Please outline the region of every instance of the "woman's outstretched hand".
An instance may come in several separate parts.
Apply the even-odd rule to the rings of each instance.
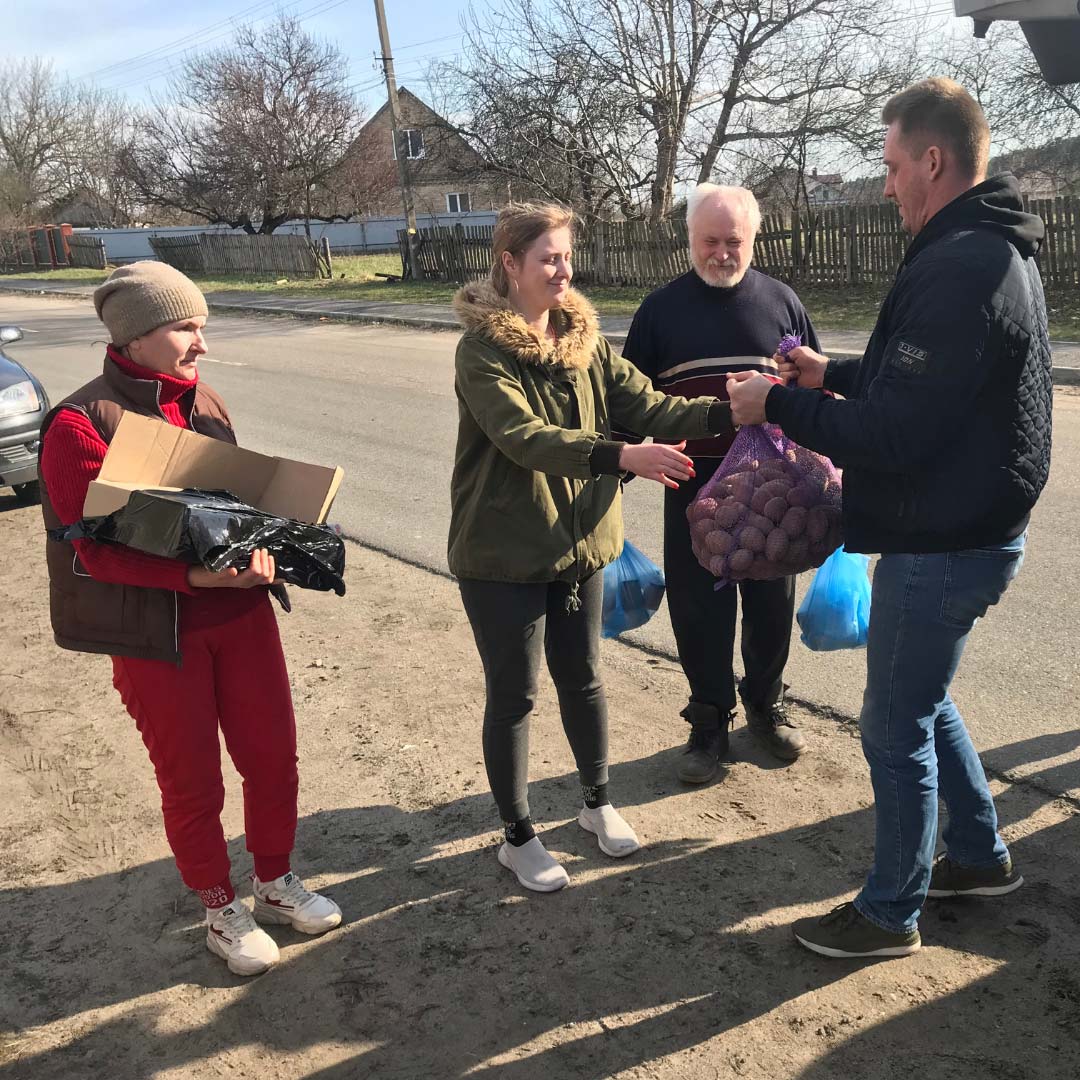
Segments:
[[[187,576],[189,585],[193,588],[236,588],[247,589],[255,587],[273,585],[275,575],[275,560],[267,549],[255,549],[252,553],[249,567],[241,571],[234,567],[217,572],[212,571],[200,566],[193,566],[189,568]]]
[[[686,445],[685,440],[675,445],[652,443],[635,445],[627,444],[623,446],[619,459],[620,468],[644,478],[654,480],[672,489],[679,488],[679,481],[687,480],[695,476],[692,459],[682,453]]]

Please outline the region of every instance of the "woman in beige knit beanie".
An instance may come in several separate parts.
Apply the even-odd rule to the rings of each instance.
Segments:
[[[90,539],[58,540],[52,531],[47,546],[54,637],[60,647],[112,656],[114,682],[149,751],[161,793],[166,833],[183,879],[206,907],[207,946],[237,974],[259,974],[280,959],[276,942],[255,922],[286,924],[315,935],[340,924],[341,911],[333,900],[307,890],[292,870],[291,855],[297,818],[296,735],[289,680],[269,592],[275,576],[274,560],[265,549],[253,551],[248,569],[217,572]],[[94,294],[95,308],[111,335],[102,375],[70,395],[47,416],[42,427],[41,471],[42,505],[47,530],[60,530],[81,520],[88,485],[96,478],[123,413],[129,411],[234,444],[233,427],[221,397],[199,380],[198,361],[206,352],[207,303],[197,286],[178,270],[154,261],[119,267]],[[219,746],[219,730],[244,781],[245,839],[254,861],[254,913],[234,895],[221,817],[224,795]]]
[[[196,285],[180,271],[166,264],[152,261],[144,261],[117,268],[93,294],[97,313],[109,330],[113,344],[121,347],[165,324],[200,317],[204,324],[208,314],[205,298]]]

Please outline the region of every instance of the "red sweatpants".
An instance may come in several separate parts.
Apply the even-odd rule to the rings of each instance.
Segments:
[[[165,662],[114,657],[114,682],[148,749],[161,793],[165,830],[183,881],[194,890],[207,890],[229,879],[230,866],[220,818],[224,800],[218,733],[219,724],[232,760],[243,780],[246,850],[259,856],[287,856],[292,850],[297,819],[298,784],[295,725],[289,681],[274,613],[268,596],[248,612],[216,625],[181,632],[182,668]]]

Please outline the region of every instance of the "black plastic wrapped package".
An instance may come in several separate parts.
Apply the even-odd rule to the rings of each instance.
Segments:
[[[264,548],[275,558],[277,579],[305,588],[344,595],[344,543],[332,528],[273,516],[245,503],[228,491],[169,491],[148,489],[132,492],[125,507],[103,518],[87,519],[67,531],[67,539],[85,536],[98,541],[116,543],[155,555],[201,565],[214,572],[230,568],[246,569],[253,549]]]

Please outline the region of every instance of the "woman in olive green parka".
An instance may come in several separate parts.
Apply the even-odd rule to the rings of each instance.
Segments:
[[[531,824],[527,797],[528,719],[534,705],[542,651],[557,690],[564,728],[575,756],[585,803],[577,818],[610,857],[628,856],[640,846],[633,831],[607,799],[607,714],[598,663],[604,568],[623,548],[620,479],[630,472],[674,487],[694,474],[682,445],[612,441],[612,427],[667,439],[701,438],[730,427],[728,406],[711,398],[689,400],[662,394],[600,335],[595,310],[571,288],[571,214],[558,206],[515,205],[501,211],[493,239],[494,265],[490,279],[466,286],[455,296],[455,308],[465,330],[457,349],[455,387],[459,404],[459,428],[451,494],[452,508],[448,555],[484,666],[487,694],[483,734],[485,764],[507,837],[498,858],[527,888],[550,892],[567,884],[566,870],[544,849]]]

